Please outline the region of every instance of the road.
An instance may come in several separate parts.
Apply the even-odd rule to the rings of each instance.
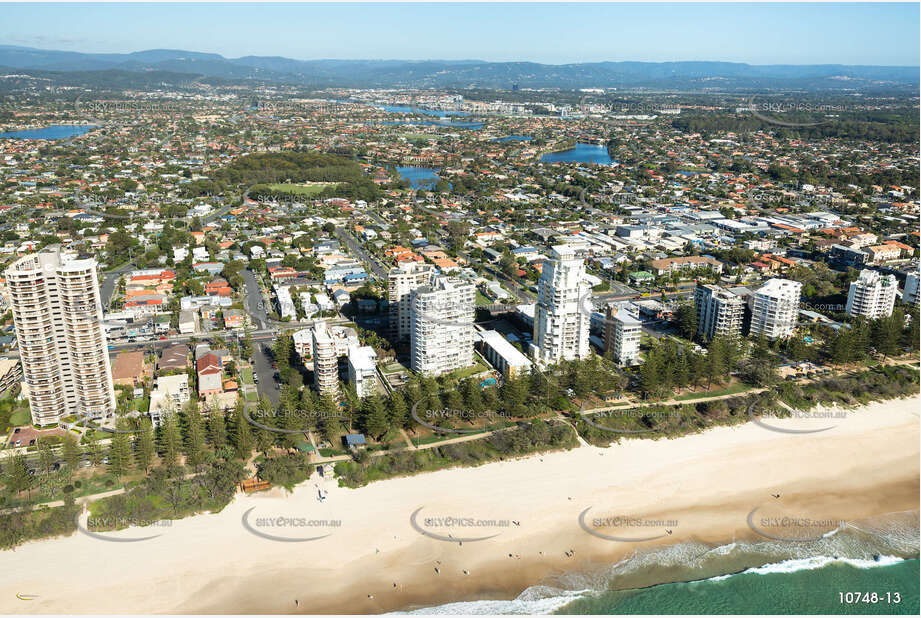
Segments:
[[[348,231],[340,227],[335,228],[336,236],[348,246],[349,250],[355,255],[359,257],[364,264],[371,269],[372,273],[382,280],[386,282],[388,277],[388,271],[378,259],[368,253],[352,235]]]
[[[273,376],[276,370],[272,366],[271,341],[254,342],[253,359],[253,368],[254,374],[258,376],[257,392],[260,397],[267,396],[274,406],[278,406],[280,390],[276,388],[277,383]]]
[[[253,272],[248,268],[241,271],[245,284],[246,289],[244,305],[254,324],[261,329],[266,329],[269,322],[269,317],[267,311],[266,301],[262,293],[262,289]]]
[[[100,287],[100,295],[102,306],[108,310],[116,283],[123,274],[135,268],[134,263],[128,263],[114,271],[104,274],[103,281]]]

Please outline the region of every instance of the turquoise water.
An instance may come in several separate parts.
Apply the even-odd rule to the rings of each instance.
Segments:
[[[534,138],[530,136],[518,135],[510,135],[505,137],[497,138],[493,141],[500,142],[525,141],[530,141]]]
[[[818,568],[811,568],[803,564],[781,564],[701,581],[660,585],[640,590],[612,591],[594,597],[577,600],[559,609],[558,614],[826,614],[917,614],[919,610],[919,560],[913,559],[878,565],[856,565],[842,561],[832,561]],[[840,594],[848,592],[877,592],[878,602],[843,603]]]
[[[919,529],[917,512],[905,512],[854,522],[820,539],[807,542],[764,540],[713,545],[691,541],[658,548],[640,549],[614,564],[582,563],[529,588],[513,599],[463,601],[425,608],[412,608],[410,613],[450,615],[461,614],[633,614],[919,614]],[[843,603],[838,592],[857,592],[878,594],[878,603]]]
[[[439,178],[437,174],[439,170],[435,168],[404,166],[398,166],[397,169],[402,179],[409,180],[412,188],[417,189],[424,187],[428,188],[433,186],[438,182]]]
[[[546,154],[541,157],[541,161],[546,163],[569,162],[575,162],[608,165],[616,162],[609,155],[606,147],[582,143],[577,143],[575,147],[564,151]]]
[[[4,138],[21,139],[43,139],[50,140],[65,139],[85,134],[97,127],[89,125],[55,125],[44,128],[5,132],[0,132],[0,139]]]

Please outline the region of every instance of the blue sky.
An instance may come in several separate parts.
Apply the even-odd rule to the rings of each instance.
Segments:
[[[615,61],[723,60],[761,64],[802,64],[919,65],[919,3],[791,4],[544,4],[540,3],[468,4],[21,4],[0,4],[0,44],[89,52],[126,52],[157,48],[169,48],[218,53],[231,58],[247,55],[280,56],[301,59],[472,59],[553,63]]]

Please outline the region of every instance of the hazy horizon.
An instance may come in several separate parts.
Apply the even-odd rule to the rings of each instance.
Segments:
[[[770,4],[662,3],[647,4],[611,3],[560,4],[556,3],[454,4],[405,3],[279,4],[115,4],[5,4],[0,39],[5,45],[82,53],[127,53],[157,49],[214,53],[229,58],[264,56],[306,60],[362,60],[526,62],[554,65],[602,62],[727,62],[763,65],[919,66],[919,4],[915,3],[791,3]]]

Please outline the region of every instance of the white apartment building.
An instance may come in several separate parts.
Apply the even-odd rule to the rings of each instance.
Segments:
[[[530,371],[533,363],[513,345],[500,332],[489,330],[484,330],[477,328],[475,335],[479,350],[484,357],[500,372],[505,376],[513,378]]]
[[[276,296],[279,314],[282,319],[289,318],[296,321],[297,314],[294,302],[291,296],[289,286],[275,285],[273,286]]]
[[[710,284],[696,286],[694,299],[698,323],[697,332],[701,337],[710,340],[718,336],[725,336],[736,337],[741,335],[745,304],[743,299],[735,294],[716,285]]]
[[[538,285],[538,297],[534,325],[532,354],[541,363],[555,363],[565,359],[569,360],[587,358],[590,352],[589,345],[590,315],[581,309],[580,302],[588,302],[589,288],[585,280],[584,261],[577,256],[573,247],[560,245],[552,248],[551,259],[544,262]]]
[[[391,332],[399,340],[404,340],[410,337],[411,327],[411,297],[412,291],[429,284],[434,273],[434,267],[430,264],[410,263],[391,269],[388,274],[389,319]]]
[[[641,335],[641,322],[623,307],[613,303],[608,305],[606,309],[605,334],[605,353],[611,352],[614,361],[622,366],[632,366],[639,363],[639,354]]]
[[[410,317],[411,367],[414,371],[428,375],[438,375],[473,364],[473,340],[475,301],[475,288],[473,283],[457,278],[441,275],[433,278],[432,283],[413,290],[410,303]]]
[[[755,292],[753,298],[752,317],[750,334],[755,337],[761,335],[772,340],[790,336],[795,328],[800,300],[802,284],[795,281],[774,278],[769,280]]]
[[[185,373],[167,376],[161,376],[157,378],[155,388],[150,395],[149,415],[154,426],[159,425],[166,414],[175,413],[181,410],[183,405],[190,400],[189,376]]]
[[[347,355],[348,367],[348,378],[350,383],[354,384],[358,397],[361,398],[374,394],[377,387],[376,365],[377,355],[372,346],[357,346],[353,345],[349,347]]]
[[[339,388],[338,356],[336,352],[336,342],[326,323],[321,321],[314,326],[312,333],[313,366],[315,387],[320,394],[328,394],[335,398],[339,395]]]
[[[858,278],[850,284],[846,308],[846,313],[852,317],[864,317],[868,319],[887,317],[892,314],[896,296],[897,286],[897,280],[893,274],[885,275],[873,270],[865,269],[860,272]]]
[[[907,274],[902,297],[903,302],[918,307],[919,305],[919,280],[921,280],[921,275],[918,273]]]
[[[99,420],[111,418],[115,410],[115,398],[107,346],[95,259],[77,260],[61,253],[59,247],[49,251],[25,256],[13,263],[6,272],[24,377],[28,389],[33,425],[55,424],[68,415],[79,415]]]

